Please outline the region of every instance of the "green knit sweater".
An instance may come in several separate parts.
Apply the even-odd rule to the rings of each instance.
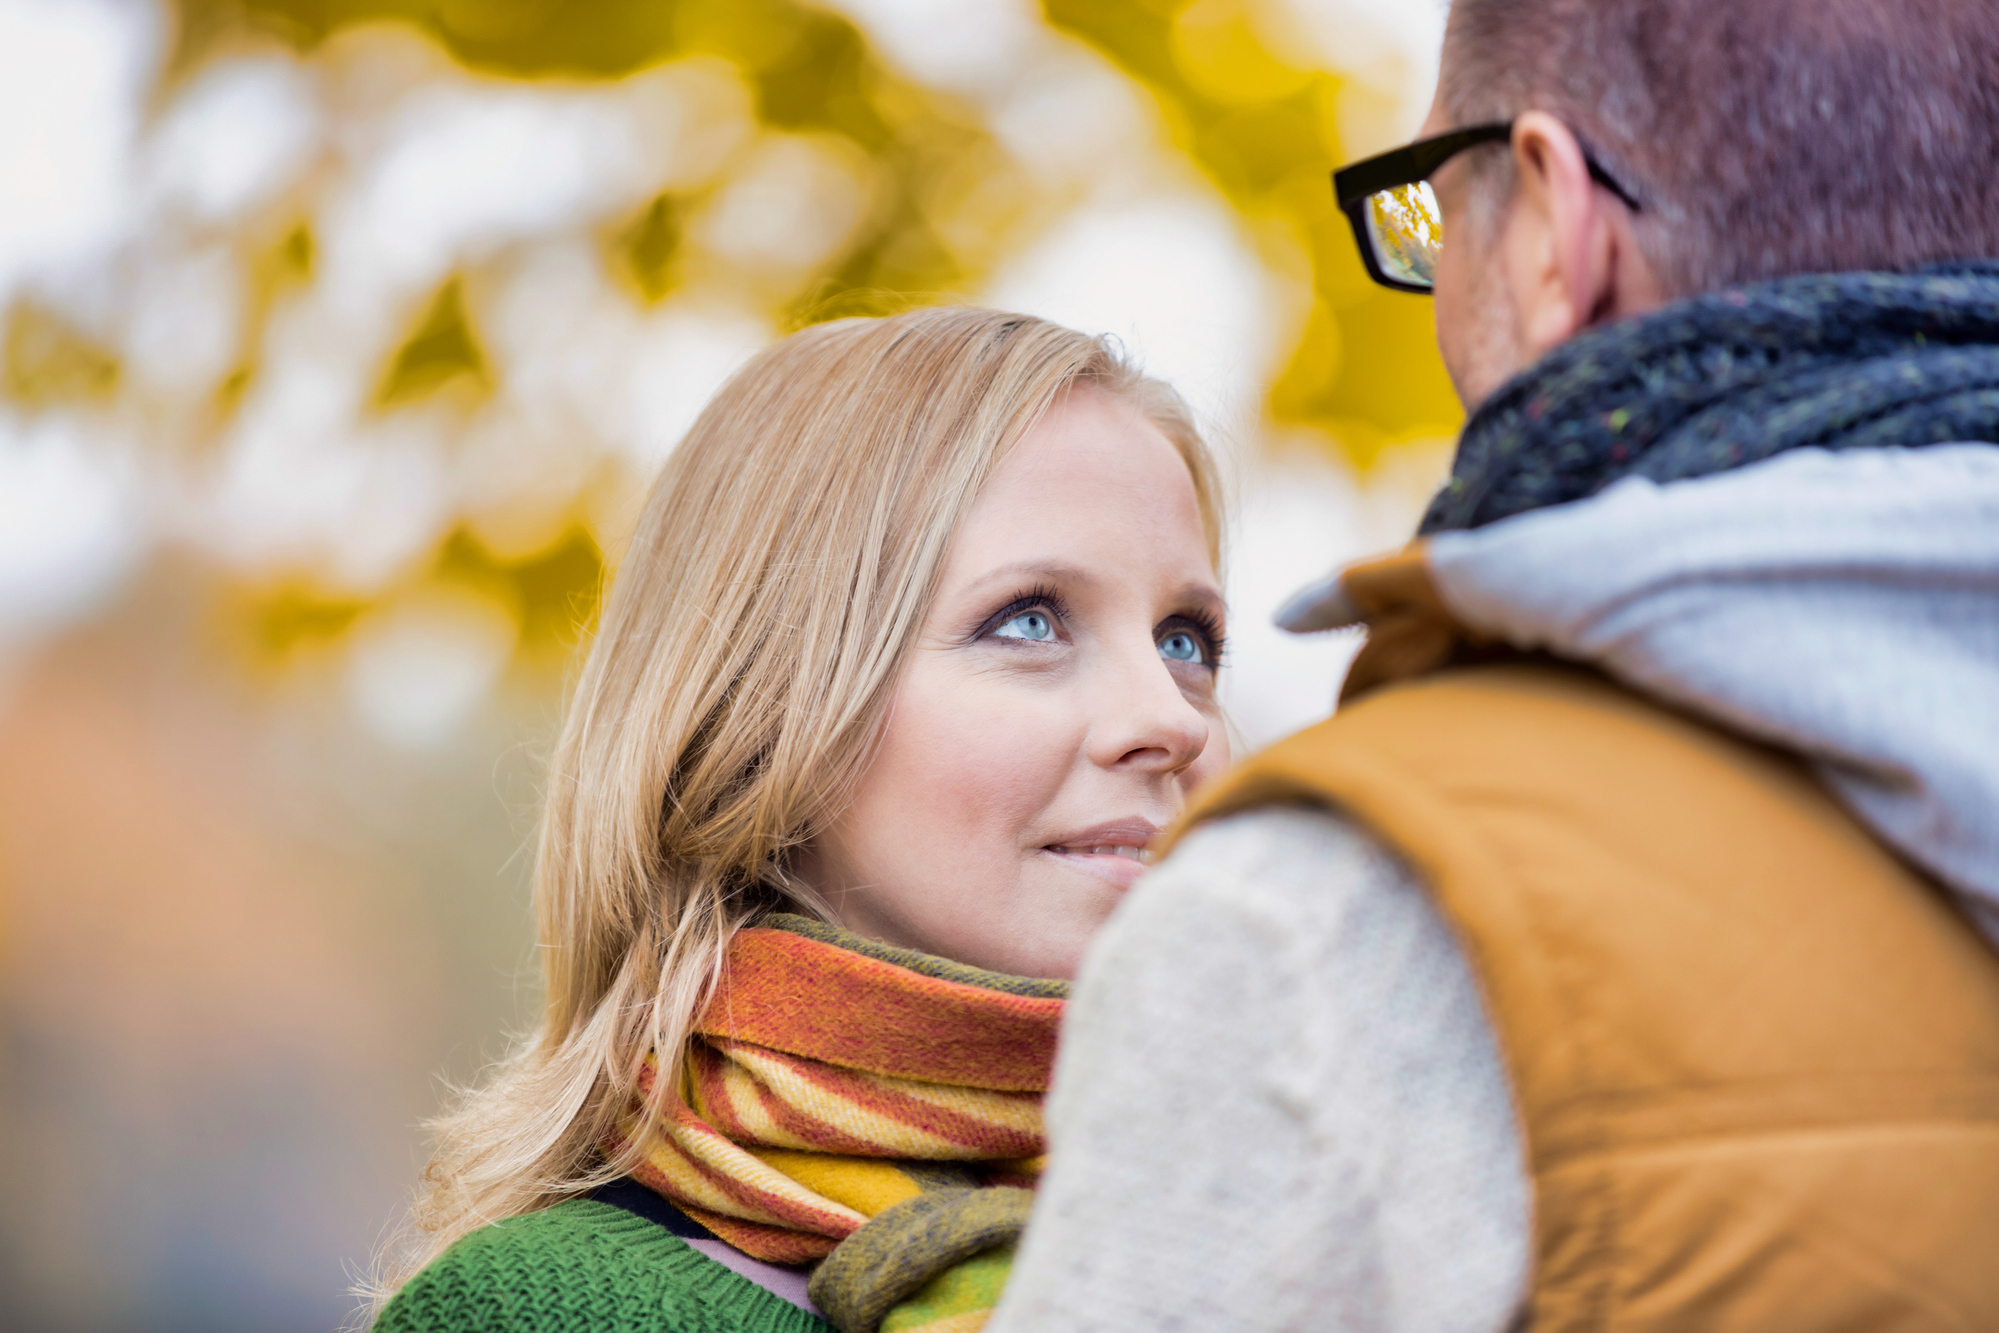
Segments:
[[[697,1251],[658,1224],[607,1204],[578,1198],[470,1233],[410,1280],[376,1320],[373,1333],[580,1333],[617,1329],[618,1333],[832,1333],[832,1326]]]

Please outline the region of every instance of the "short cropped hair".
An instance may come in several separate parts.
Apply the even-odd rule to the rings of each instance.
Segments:
[[[1638,243],[1672,296],[1791,274],[1864,269],[1905,270],[1930,261],[1999,257],[1999,10],[1992,0],[1454,0],[1444,47],[1442,105],[1459,126],[1506,119],[1535,108],[1558,115],[1643,206],[1636,222]]]

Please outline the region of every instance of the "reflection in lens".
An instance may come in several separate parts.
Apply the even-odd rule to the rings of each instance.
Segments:
[[[1368,197],[1365,208],[1369,231],[1378,263],[1385,274],[1392,279],[1425,287],[1432,286],[1442,238],[1441,220],[1434,194],[1426,181],[1382,190]]]

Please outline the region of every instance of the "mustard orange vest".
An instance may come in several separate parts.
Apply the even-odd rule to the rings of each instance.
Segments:
[[[1548,664],[1459,667],[1373,688],[1327,721],[1249,760],[1204,795],[1182,826],[1261,804],[1306,803],[1337,807],[1369,826],[1413,866],[1459,934],[1476,971],[1508,1066],[1536,1192],[1531,1327],[1538,1333],[1575,1330],[1999,1330],[1999,960],[1936,890],[1871,839],[1795,762],[1654,705],[1589,673]],[[1402,656],[1434,661],[1421,634],[1400,636]]]

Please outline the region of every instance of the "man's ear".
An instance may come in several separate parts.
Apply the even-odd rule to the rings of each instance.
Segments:
[[[1596,186],[1580,143],[1562,121],[1545,112],[1529,111],[1515,118],[1512,141],[1516,188],[1503,242],[1504,258],[1527,360],[1533,360],[1587,327],[1656,306],[1663,299],[1650,267],[1634,244],[1627,207]]]

